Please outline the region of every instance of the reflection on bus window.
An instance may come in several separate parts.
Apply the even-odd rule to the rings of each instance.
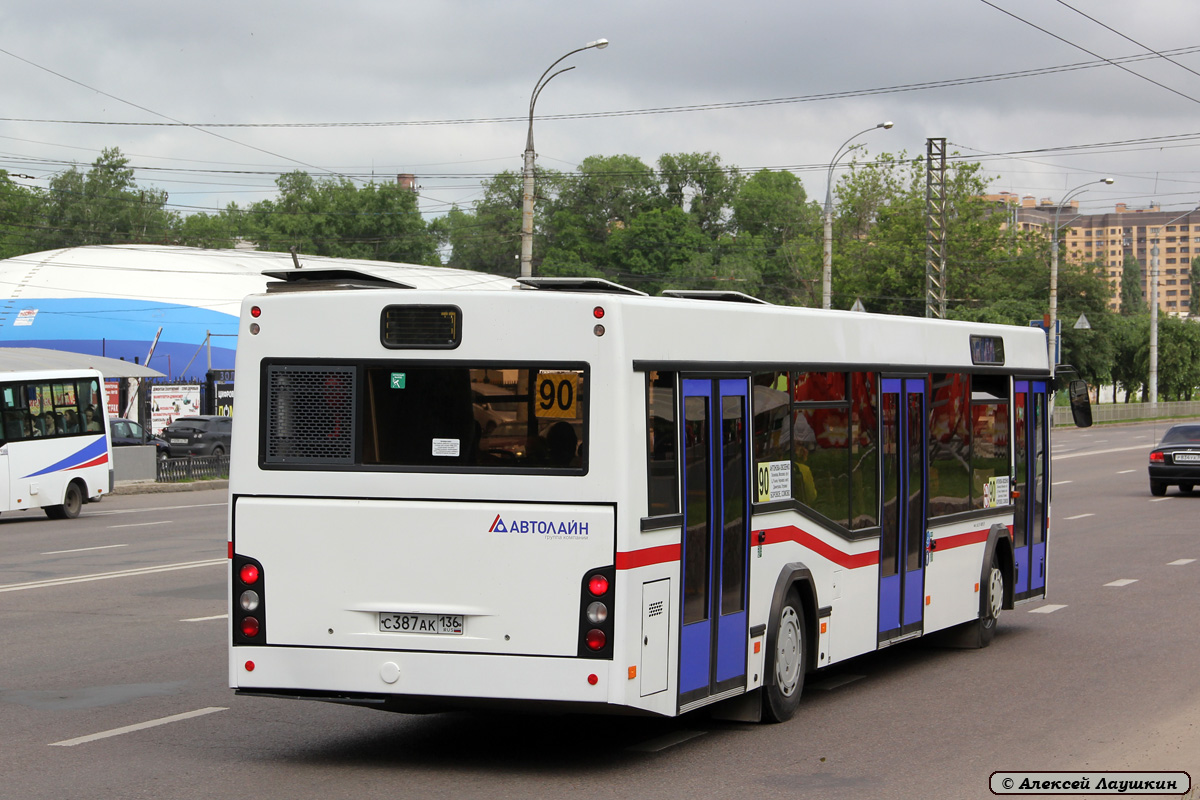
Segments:
[[[648,512],[650,516],[679,513],[678,478],[678,461],[676,453],[676,400],[675,381],[676,373],[653,371],[648,374],[647,394],[648,498]]]

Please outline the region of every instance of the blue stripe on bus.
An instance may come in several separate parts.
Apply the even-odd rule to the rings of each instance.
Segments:
[[[101,436],[69,456],[39,471],[23,476],[25,478],[33,477],[80,466],[94,459],[107,453],[107,440],[106,436]]]

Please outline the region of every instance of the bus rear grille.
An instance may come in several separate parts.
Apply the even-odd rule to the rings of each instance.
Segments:
[[[287,365],[271,365],[267,367],[266,388],[264,393],[266,426],[264,462],[271,464],[349,464],[354,462],[353,432],[355,421],[355,367]]]

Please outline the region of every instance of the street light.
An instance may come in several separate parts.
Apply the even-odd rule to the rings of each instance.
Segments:
[[[607,39],[601,38],[569,52],[551,64],[540,77],[536,83],[529,102],[527,141],[524,157],[524,179],[521,238],[520,269],[520,277],[532,277],[532,248],[534,193],[534,162],[535,158],[533,130],[534,111],[536,102],[542,90],[555,77],[575,67],[568,67],[550,74],[554,67],[573,54],[593,48],[599,50],[606,48],[609,43]]]
[[[1150,296],[1149,373],[1147,385],[1151,416],[1156,413],[1157,397],[1158,333],[1157,329],[1158,317],[1158,278],[1159,256],[1158,238],[1160,228],[1171,225],[1200,210],[1200,206],[1159,226],[1152,226],[1153,243],[1151,251]]]
[[[1049,313],[1049,326],[1047,331],[1048,347],[1048,356],[1051,374],[1053,376],[1056,364],[1056,351],[1057,337],[1055,333],[1057,320],[1058,255],[1059,251],[1058,232],[1060,227],[1058,222],[1060,210],[1074,197],[1087,191],[1089,187],[1097,183],[1109,185],[1114,184],[1114,179],[1106,177],[1095,181],[1090,181],[1071,190],[1064,196],[1055,209],[1052,237]]]
[[[886,130],[893,128],[893,122],[885,121],[857,133],[850,137],[840,146],[829,166],[827,174],[827,189],[824,210],[824,240],[822,286],[822,308],[831,309],[832,244],[832,224],[833,216],[832,193],[832,173],[837,163],[859,145],[847,147],[854,139],[873,130],[881,128]]]

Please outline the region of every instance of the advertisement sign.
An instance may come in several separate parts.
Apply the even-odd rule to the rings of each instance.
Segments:
[[[154,435],[160,435],[163,429],[180,416],[192,416],[200,413],[200,385],[152,385],[151,390],[151,417],[149,426]]]

